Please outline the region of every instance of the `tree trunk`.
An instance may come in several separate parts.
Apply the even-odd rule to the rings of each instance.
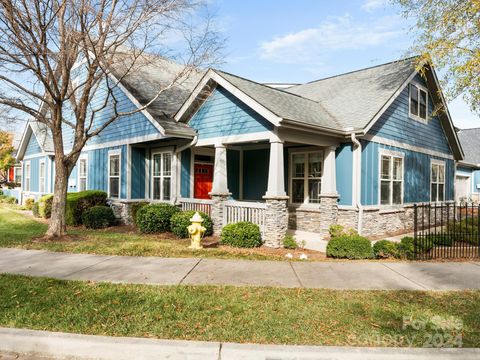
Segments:
[[[69,175],[70,173],[60,157],[55,156],[55,176],[54,191],[51,215],[49,226],[45,236],[48,238],[55,238],[63,236],[66,234],[66,223],[65,219],[66,201],[68,182]]]

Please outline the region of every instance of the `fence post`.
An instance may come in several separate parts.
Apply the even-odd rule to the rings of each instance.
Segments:
[[[417,214],[418,208],[417,210],[417,205],[415,202],[414,207],[414,259],[417,259],[417,233],[418,229],[417,218]]]

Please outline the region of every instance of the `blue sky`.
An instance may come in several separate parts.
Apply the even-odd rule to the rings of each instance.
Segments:
[[[413,36],[409,31],[411,23],[402,17],[399,8],[383,0],[339,0],[333,1],[313,0],[210,0],[211,9],[215,15],[219,27],[227,39],[225,63],[220,66],[223,70],[261,82],[305,82],[394,60],[410,55],[408,51],[413,42]],[[480,116],[471,113],[462,99],[456,99],[449,106],[455,125],[464,128],[480,126]]]

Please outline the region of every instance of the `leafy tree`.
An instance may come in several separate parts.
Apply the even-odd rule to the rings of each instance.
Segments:
[[[480,0],[392,0],[402,6],[406,17],[414,19],[415,23],[412,30],[418,35],[412,50],[420,55],[419,64],[431,61],[441,72],[444,76],[443,81],[447,96],[450,100],[460,95],[462,95],[473,111],[480,112]]]
[[[12,155],[14,151],[14,147],[12,145],[12,134],[2,130],[0,130],[0,176],[6,181],[8,181],[8,174],[7,172],[9,168],[15,165],[15,160]]]
[[[59,237],[66,233],[65,213],[68,179],[85,144],[119,118],[128,116],[146,109],[169,88],[183,83],[197,69],[216,62],[216,55],[223,44],[213,28],[208,13],[200,0],[0,0],[0,104],[32,117],[52,134],[54,148],[55,176],[51,218],[46,237]],[[139,58],[146,62],[151,54],[172,58],[182,65],[172,77],[171,82],[160,88],[155,96],[136,110],[124,111],[117,104],[114,89],[120,86],[122,80],[141,66]],[[102,112],[110,105],[114,105],[110,117],[100,124],[95,121],[95,115]],[[64,148],[63,136],[65,128],[73,132],[73,143],[70,149]],[[97,91],[107,94],[100,104],[92,104],[91,100]],[[75,67],[80,62],[85,73],[80,77]]]

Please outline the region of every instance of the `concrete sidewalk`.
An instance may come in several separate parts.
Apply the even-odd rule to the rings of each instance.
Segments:
[[[8,273],[50,277],[60,279],[102,281],[106,282],[167,285],[187,284],[192,285],[235,285],[270,286],[295,288],[364,289],[449,290],[480,289],[480,262],[427,263],[415,262],[367,262],[363,261],[337,262],[306,262],[227,260],[188,258],[167,258],[112,256],[77,254],[8,248],[0,248],[0,273]]]
[[[0,328],[0,357],[3,352],[24,354],[26,359],[35,359],[39,357],[51,359],[99,359],[103,360],[160,359],[220,360],[224,359],[233,360],[264,360],[268,359],[285,360],[299,359],[310,360],[394,360],[447,360],[454,359],[471,360],[480,358],[480,349],[397,348],[377,348],[273,345],[244,344],[171,340],[163,340],[139,338],[113,337],[85,335],[18,329]]]

